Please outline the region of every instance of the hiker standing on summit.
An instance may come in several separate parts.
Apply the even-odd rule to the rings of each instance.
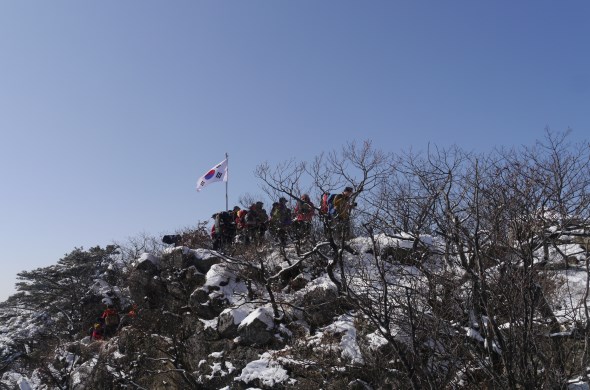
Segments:
[[[287,240],[288,232],[287,232],[292,222],[292,217],[291,210],[287,206],[287,199],[282,196],[276,206],[271,213],[270,222],[274,234],[279,241],[281,245],[285,245]]]
[[[248,237],[247,242],[253,242],[259,244],[264,238],[265,233],[267,229],[268,221],[268,215],[266,211],[263,207],[263,202],[259,201],[251,205],[249,210],[246,216],[246,222],[248,233]]]
[[[303,194],[297,202],[294,210],[295,214],[295,220],[294,225],[296,236],[300,239],[304,239],[310,237],[311,227],[311,222],[313,217],[315,213],[314,204],[312,203],[308,194]]]
[[[350,215],[351,211],[356,205],[351,198],[353,191],[353,187],[346,187],[342,193],[335,196],[333,201],[335,212],[335,235],[338,240],[348,240],[350,237]]]

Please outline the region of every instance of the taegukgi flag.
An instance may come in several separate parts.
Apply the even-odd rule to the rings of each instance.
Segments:
[[[211,183],[221,181],[227,182],[227,158],[221,162],[214,167],[209,170],[206,174],[199,178],[196,190],[200,191],[202,188]]]

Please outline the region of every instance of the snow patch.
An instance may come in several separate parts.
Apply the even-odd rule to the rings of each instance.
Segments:
[[[274,361],[269,353],[265,353],[259,357],[261,358],[247,364],[242,370],[240,375],[233,380],[237,381],[241,381],[248,383],[255,380],[259,380],[262,385],[271,386],[282,383],[290,379],[286,371],[278,362]]]
[[[138,264],[148,261],[152,263],[157,266],[161,265],[160,264],[160,258],[152,254],[148,253],[143,253],[137,261]]]
[[[271,308],[267,307],[260,307],[251,313],[239,323],[238,329],[246,326],[252,323],[256,319],[266,324],[267,329],[271,329],[274,328],[274,318],[273,313]]]

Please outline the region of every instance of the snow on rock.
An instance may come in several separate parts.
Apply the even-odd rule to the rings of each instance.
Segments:
[[[388,345],[389,345],[389,343],[378,331],[371,333],[366,336],[368,343],[369,347],[374,350],[378,350]]]
[[[238,327],[241,322],[248,316],[252,309],[251,307],[247,306],[241,306],[237,308],[230,308],[226,309],[220,314],[218,318],[217,329],[220,335],[225,338],[233,338],[237,336],[238,332]]]
[[[15,372],[5,372],[0,379],[0,387],[9,389],[16,388],[20,388],[21,383],[28,383],[27,378],[22,376],[22,375]]]
[[[264,345],[270,342],[274,336],[273,330],[275,325],[274,322],[272,309],[268,307],[260,307],[251,313],[241,321],[238,327],[238,333],[240,337],[240,343],[246,345]]]
[[[47,388],[41,384],[41,380],[39,374],[39,370],[35,369],[29,377],[23,375],[14,371],[10,372],[5,372],[0,379],[0,388],[14,389],[25,390],[42,389]]]
[[[180,247],[167,248],[162,252],[170,254],[176,252],[181,252],[185,255],[192,255],[196,258],[200,260],[207,260],[213,258],[219,258],[219,253],[213,250],[200,248],[196,249],[192,249],[188,247],[184,246],[178,246]]]
[[[380,249],[389,248],[393,248],[412,249],[414,242],[414,236],[404,232],[396,234],[396,237],[392,237],[384,234],[379,234],[374,236],[375,243]],[[373,250],[373,243],[369,237],[358,237],[350,241],[359,253],[367,253]],[[429,246],[433,245],[433,237],[428,235],[421,235],[420,240],[422,244]]]
[[[215,358],[219,358],[223,357],[224,353],[224,351],[220,351],[218,352],[213,352],[209,354],[209,357]]]
[[[219,253],[216,251],[208,249],[200,248],[196,249],[192,249],[190,250],[195,256],[196,257],[201,260],[206,260],[214,257],[218,257]]]
[[[165,253],[164,258],[169,261],[174,267],[184,269],[193,266],[200,272],[204,274],[207,273],[214,264],[218,264],[222,262],[222,257],[218,252],[206,249],[191,249],[187,247],[178,247],[174,248],[170,248],[163,253]]]
[[[290,379],[286,370],[277,362],[272,359],[271,355],[268,352],[261,355],[259,360],[256,360],[249,363],[243,368],[240,375],[233,380],[237,381],[241,381],[247,384],[253,381],[258,380],[261,385],[267,386],[271,387],[289,381],[289,383],[293,383]]]
[[[586,382],[581,378],[578,379],[570,380],[567,386],[567,390],[590,390],[590,386],[589,386],[588,382]]]
[[[356,329],[354,325],[354,317],[348,314],[344,314],[338,318],[335,322],[325,327],[315,335],[310,338],[312,344],[321,345],[324,335],[332,335],[334,336],[341,335],[339,346],[341,352],[341,356],[348,359],[354,364],[364,365],[364,360],[358,344],[356,340],[357,336]]]
[[[83,389],[85,388],[84,384],[88,381],[88,379],[92,374],[94,368],[98,362],[98,358],[93,358],[81,364],[71,375],[72,387],[74,389]]]
[[[273,313],[271,308],[267,307],[260,307],[251,313],[243,319],[240,323],[239,328],[250,325],[256,320],[260,321],[266,325],[266,329],[272,329],[274,326]]]
[[[23,378],[21,378],[20,380],[19,378],[18,385],[20,390],[33,390],[33,388],[28,381]]]
[[[314,326],[323,326],[332,321],[333,317],[337,314],[338,306],[333,304],[336,300],[338,295],[336,286],[326,275],[315,279],[310,282],[302,289],[296,292],[294,302],[296,306],[306,307],[305,314],[305,318],[308,323]]]
[[[215,319],[211,320],[207,320],[203,319],[200,318],[199,321],[204,324],[204,329],[211,329],[216,330],[217,324],[218,321]]]
[[[216,362],[210,366],[211,370],[211,374],[210,375],[206,375],[205,377],[210,380],[214,378],[215,377],[223,377],[233,372],[233,365],[232,367],[230,363],[231,369],[226,365],[226,368],[228,368],[228,371],[224,371],[222,363]]]
[[[223,264],[214,264],[206,274],[206,286],[216,286],[220,287],[223,286],[228,285],[233,276],[235,279],[235,274],[231,271],[226,268]]]
[[[203,286],[193,291],[189,299],[189,303],[193,310],[199,318],[211,320],[218,316],[227,307],[243,305],[247,291],[247,287],[243,281],[237,281],[238,279],[235,272],[227,267],[227,264],[222,263],[220,264],[214,264],[205,275],[206,281]]]
[[[206,282],[203,288],[210,293],[212,291],[219,291],[231,305],[238,305],[243,303],[243,296],[247,291],[246,285],[242,282],[236,282],[237,277],[234,271],[227,268],[226,264],[214,264],[206,274]]]
[[[159,265],[160,263],[160,258],[150,253],[143,253],[137,261],[140,263],[144,261],[149,261],[156,265]]]
[[[159,268],[160,264],[160,258],[150,253],[143,253],[136,262],[136,268],[141,269],[150,269],[155,266],[157,268]]]

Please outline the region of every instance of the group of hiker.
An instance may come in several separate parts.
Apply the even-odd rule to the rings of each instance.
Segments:
[[[113,304],[108,303],[101,316],[96,319],[92,327],[89,331],[92,340],[103,340],[114,336],[121,327],[128,325],[131,320],[135,318],[137,309],[135,305],[131,307],[129,311],[121,317]]]
[[[268,231],[272,237],[283,245],[287,242],[289,237],[299,240],[306,240],[311,233],[312,221],[317,211],[334,230],[336,238],[348,239],[350,235],[350,211],[356,205],[351,198],[354,189],[347,186],[341,194],[326,193],[322,196],[320,208],[316,208],[308,194],[303,194],[296,202],[292,211],[289,207],[287,198],[283,197],[273,204],[269,216],[262,201],[255,202],[247,209],[242,209],[237,205],[230,211],[223,211],[213,214],[214,223],[211,230],[211,236],[213,240],[213,249],[217,250],[238,241],[248,244],[261,242]]]
[[[353,191],[352,187],[347,187],[339,194],[324,193],[320,202],[320,207],[315,206],[308,194],[303,194],[297,201],[292,211],[289,207],[287,198],[283,197],[273,204],[269,215],[265,209],[262,201],[254,202],[248,209],[242,209],[237,205],[230,211],[222,211],[211,216],[215,221],[212,227],[213,249],[220,249],[226,245],[231,245],[239,239],[246,244],[263,242],[267,230],[275,240],[284,245],[290,237],[301,240],[307,239],[311,233],[313,217],[318,214],[323,218],[324,225],[333,229],[334,238],[347,240],[350,236],[350,212],[356,205],[352,198]],[[133,306],[124,314],[120,316],[114,305],[107,301],[106,307],[101,316],[97,318],[89,332],[91,340],[103,340],[114,336],[121,327],[128,325],[136,315],[137,307]],[[177,235],[168,235],[163,238],[163,243],[176,244],[181,237]]]

